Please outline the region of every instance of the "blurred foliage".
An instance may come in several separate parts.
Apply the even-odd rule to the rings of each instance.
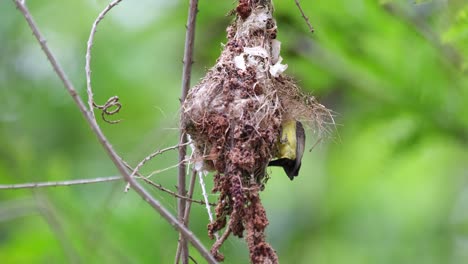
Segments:
[[[269,238],[284,263],[468,263],[468,3],[463,0],[402,1],[330,0],[325,1],[302,1],[302,5],[317,32],[310,34],[293,1],[276,1],[275,5],[284,60],[290,65],[288,70],[305,90],[312,92],[328,107],[336,111],[336,126],[330,126],[331,133],[310,153],[306,153],[300,177],[291,182],[281,170],[272,169],[272,177],[262,197],[270,219]],[[4,263],[173,263],[178,234],[133,192],[123,193],[124,182],[89,185],[30,190],[5,190],[0,192],[0,259]],[[117,173],[57,78],[12,1],[0,1],[0,184],[53,181],[110,176]],[[155,149],[176,144],[184,35],[188,1],[123,1],[102,23],[97,35],[92,61],[93,81],[97,104],[104,103],[110,96],[119,95],[123,105],[118,126],[101,123],[110,140],[121,155],[133,165]],[[85,96],[84,54],[91,23],[107,2],[102,0],[70,1],[28,1],[31,11],[49,43],[81,95]],[[197,30],[193,85],[215,61],[225,37],[225,28],[233,18],[224,16],[235,7],[235,1],[201,1]],[[222,249],[226,254],[227,263],[246,263],[248,259],[245,243],[240,239],[231,238]],[[206,245],[213,243],[206,236],[207,216],[203,206],[194,205],[190,226]],[[176,164],[176,153],[172,152],[150,162],[144,171],[149,172]],[[176,169],[152,177],[158,182],[173,190],[176,183]],[[175,213],[175,198],[153,189],[153,194]],[[309,134],[308,144],[311,148],[318,137]],[[203,264],[201,257],[192,249],[192,256]],[[195,197],[201,197],[198,186]]]

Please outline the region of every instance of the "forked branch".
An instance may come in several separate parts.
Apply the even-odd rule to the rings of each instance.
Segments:
[[[86,121],[96,136],[98,140],[120,173],[136,192],[147,202],[168,222],[182,234],[186,239],[190,241],[193,245],[207,261],[209,263],[216,263],[216,261],[210,253],[203,245],[197,237],[181,223],[156,199],[149,194],[135,179],[131,177],[123,163],[103,133],[96,121],[92,112],[92,108],[88,111],[84,103],[66,74],[49,48],[44,37],[40,32],[26,5],[24,0],[13,0],[15,4],[25,18],[39,44],[46,55],[54,70],[62,81],[65,87],[75,102],[77,106],[82,113]]]

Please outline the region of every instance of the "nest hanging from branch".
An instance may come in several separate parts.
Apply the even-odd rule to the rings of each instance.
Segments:
[[[270,160],[275,157],[282,123],[288,120],[300,120],[308,122],[314,127],[319,129],[323,127],[323,122],[331,117],[330,112],[323,106],[317,103],[314,98],[303,93],[290,78],[283,74],[287,67],[280,56],[281,43],[277,40],[277,26],[273,16],[273,6],[270,0],[240,0],[237,9],[236,21],[227,28],[227,42],[215,66],[211,68],[198,85],[191,89],[183,105],[182,114],[183,129],[191,136],[195,149],[194,161],[196,170],[215,171],[213,192],[220,192],[216,210],[216,220],[208,225],[209,236],[213,239],[213,234],[226,227],[222,240],[216,242],[212,249],[213,254],[220,262],[224,257],[217,251],[222,243],[231,233],[239,237],[246,237],[252,263],[279,263],[274,249],[265,241],[265,230],[268,223],[265,210],[260,200],[259,194],[268,178],[266,174],[266,168]]]

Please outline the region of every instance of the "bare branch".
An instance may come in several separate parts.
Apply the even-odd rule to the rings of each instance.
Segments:
[[[191,199],[192,197],[193,196],[186,197],[188,196],[181,196],[178,194],[164,187],[163,186],[152,181],[146,177],[137,172],[136,176],[141,179],[147,183],[160,190],[174,196],[175,197],[183,199],[189,202],[193,202],[199,204],[206,205],[205,201],[199,200],[195,200]],[[134,170],[131,166],[124,161],[122,161],[129,170],[132,171]],[[216,204],[210,202],[210,206],[216,206]]]
[[[130,176],[133,177],[135,176],[144,165],[146,163],[155,157],[165,152],[179,148],[180,148],[181,144],[175,146],[169,147],[162,149],[156,151],[143,159],[133,170]],[[126,192],[128,191],[130,187],[128,183],[124,191]],[[144,178],[148,178],[151,176],[160,172],[162,171],[158,171],[157,172],[150,174],[150,176]],[[186,145],[190,143],[186,143],[181,145]]]
[[[216,261],[207,249],[203,245],[197,237],[180,222],[157,200],[148,193],[126,170],[125,165],[121,162],[121,158],[118,156],[98,125],[92,113],[92,105],[89,113],[87,110],[84,103],[78,95],[76,90],[50,50],[43,35],[41,34],[24,1],[20,0],[13,0],[17,7],[24,16],[33,33],[47,57],[55,71],[72,97],[99,141],[119,171],[136,192],[147,202],[167,221],[181,233],[184,237],[190,241],[193,245],[207,261],[209,263],[216,263]]]
[[[78,185],[84,185],[98,183],[102,183],[116,181],[124,179],[120,176],[113,176],[109,177],[102,177],[90,179],[82,179],[63,181],[44,182],[26,183],[18,184],[0,185],[0,190],[7,190],[30,189],[41,188],[54,187],[58,187]],[[185,196],[181,196],[157,183],[154,182],[144,177],[137,176],[137,179],[141,179],[148,184],[156,188],[161,191],[165,192],[177,198],[184,199],[188,204],[195,203],[202,205],[206,205],[205,201],[192,199],[192,196],[189,197]],[[215,206],[216,204],[210,202],[209,206]]]
[[[145,178],[149,178],[153,176],[162,172],[168,171],[168,170],[172,169],[177,168],[179,167],[181,163],[185,163],[189,161],[189,159],[186,159],[174,165],[167,167],[163,169],[156,170],[147,175]]]
[[[190,85],[191,74],[193,59],[194,40],[195,34],[196,17],[198,12],[198,0],[190,0],[189,7],[189,11],[186,28],[186,36],[184,52],[182,82],[181,103],[183,103],[187,95]],[[179,195],[184,196],[186,195],[186,183],[185,164],[181,163],[179,166],[178,181],[178,191]],[[184,264],[188,264],[189,255],[187,243],[181,233],[180,235],[179,242],[181,250],[182,262]],[[184,222],[185,205],[185,201],[178,199],[178,215],[179,221]],[[185,159],[186,153],[186,146],[179,147],[179,162],[181,162]],[[180,137],[180,144],[183,144],[187,142],[187,137],[181,126]],[[176,255],[176,264],[180,263],[179,262]]]
[[[144,159],[136,166],[131,175],[133,177],[145,163],[149,161],[158,155],[171,150],[177,149],[181,147],[186,146],[191,143],[187,142],[186,143],[180,144],[170,147],[165,148],[157,151],[151,154]]]
[[[92,26],[91,32],[87,43],[86,58],[86,62],[85,67],[87,87],[88,99],[88,105],[90,113],[94,119],[95,118],[94,111],[94,107],[98,107],[94,102],[94,97],[91,84],[91,50],[94,42],[95,32],[96,34],[98,24],[102,21],[105,16],[111,9],[123,0],[114,0],[99,14],[97,18],[94,22]],[[103,119],[106,120],[104,117],[105,110],[103,110]],[[121,109],[118,107],[117,112]],[[118,102],[118,97],[117,100]]]
[[[206,206],[206,202],[202,200],[198,200],[192,199],[192,196],[180,196],[179,194],[172,191],[166,188],[161,185],[150,180],[146,178],[141,178],[142,180],[160,190],[176,197],[184,200],[188,203],[187,204],[195,203]],[[214,203],[208,203],[210,204],[208,205],[213,207],[217,205]],[[187,213],[187,209],[186,207],[186,211]]]
[[[191,198],[193,197],[193,196],[197,172],[194,170],[193,169],[189,185],[188,196],[186,197]],[[184,223],[187,227],[189,223],[189,217],[191,209],[191,203],[187,201],[184,216]],[[216,206],[216,204],[214,203],[210,203],[210,206]],[[204,204],[205,204],[204,201],[200,201]]]
[[[308,28],[309,26],[309,30],[312,34],[314,31],[314,29],[311,24],[308,17],[305,14],[299,2],[299,0],[295,0],[295,2],[303,18],[307,24]]]
[[[53,182],[42,182],[30,183],[16,184],[4,185],[0,185],[0,190],[17,189],[26,189],[35,188],[54,187],[65,186],[80,185],[98,183],[110,182],[113,181],[122,180],[122,176],[113,176],[111,177],[103,177],[91,179],[82,179],[65,181]]]
[[[187,196],[188,198],[192,198],[194,190],[197,174],[196,170],[192,169],[192,173],[189,185],[189,188]],[[189,217],[192,203],[187,200],[184,215],[184,225],[188,227],[189,221]],[[181,244],[179,243],[177,248],[176,255],[176,259],[175,263],[179,263],[181,254]],[[217,204],[210,203],[210,206],[214,206]],[[202,200],[201,203],[205,204]]]

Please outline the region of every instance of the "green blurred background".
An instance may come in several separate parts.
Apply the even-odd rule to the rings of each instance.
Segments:
[[[272,177],[261,197],[269,215],[268,239],[277,251],[282,263],[426,263],[468,263],[468,2],[461,0],[405,1],[337,0],[301,2],[317,32],[311,34],[292,0],[277,0],[275,5],[283,56],[289,67],[288,71],[304,89],[316,95],[322,103],[336,112],[336,127],[331,126],[329,135],[311,152],[305,155],[300,176],[291,182],[280,169],[271,169]],[[173,263],[178,234],[132,191],[124,193],[124,182],[30,190],[4,190],[0,192],[0,259],[2,263]],[[41,51],[20,13],[16,10],[12,1],[0,1],[0,184],[7,184],[92,178],[116,175],[116,170],[101,148]],[[102,23],[97,33],[92,64],[96,103],[103,103],[114,94],[120,97],[123,107],[117,118],[124,120],[116,126],[99,121],[117,151],[133,165],[153,151],[176,143],[183,49],[188,1],[147,0],[143,1],[123,1]],[[91,23],[108,2],[101,0],[71,1],[28,1],[31,11],[53,50],[84,99],[85,93],[84,56]],[[225,28],[233,18],[224,16],[237,4],[234,0],[202,1],[197,25],[193,85],[213,65],[225,40]],[[228,263],[248,263],[248,254],[244,240],[231,237],[222,248]],[[208,247],[211,243],[206,234],[208,219],[204,206],[194,205],[190,226]],[[177,153],[171,152],[152,161],[143,169],[145,173],[175,165]],[[176,173],[175,169],[154,176],[153,180],[175,191]],[[147,186],[169,209],[175,212],[175,198]],[[307,144],[311,147],[318,137],[309,132]],[[205,262],[194,249],[190,253],[200,264]],[[200,199],[200,188],[197,183],[195,197]],[[211,175],[206,180],[211,189]]]

